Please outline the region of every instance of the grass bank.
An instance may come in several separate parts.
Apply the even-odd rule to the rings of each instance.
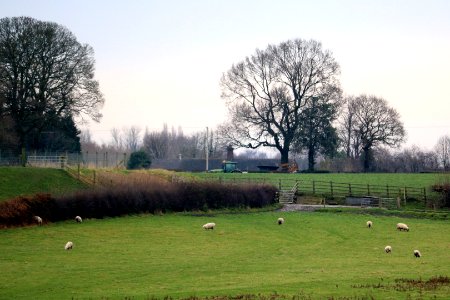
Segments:
[[[38,193],[62,194],[87,188],[86,185],[78,181],[72,177],[62,169],[44,168],[18,167],[0,167],[0,201],[20,196],[32,195]]]
[[[425,281],[436,276],[450,276],[450,238],[448,221],[377,216],[369,216],[374,224],[372,229],[365,228],[368,215],[322,213],[274,212],[219,214],[210,211],[208,215],[172,214],[160,216],[149,215],[87,220],[80,224],[71,221],[49,224],[45,226],[0,230],[0,268],[3,272],[0,284],[0,299],[123,299],[127,297],[137,299],[175,297],[262,294],[301,295],[302,299],[344,298],[349,299],[386,299],[425,298],[448,299],[450,287],[447,283],[427,289],[418,285],[403,289],[397,283],[421,279]],[[399,232],[394,228],[397,222],[406,222],[410,228],[410,232]],[[216,229],[208,231],[202,229],[202,224],[211,221],[217,224]],[[71,239],[75,245],[73,251],[64,251],[64,244]],[[413,249],[419,249],[423,256],[420,260],[413,257]],[[394,251],[388,256],[383,250],[386,245],[391,245]],[[280,216],[285,218],[285,224],[279,227],[275,221]]]

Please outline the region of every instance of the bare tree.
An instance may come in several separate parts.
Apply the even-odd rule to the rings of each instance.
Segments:
[[[355,97],[349,96],[344,99],[344,105],[341,107],[343,108],[338,122],[340,126],[339,127],[338,134],[341,141],[341,146],[346,154],[348,158],[356,159],[360,157],[361,145],[360,137],[357,133],[355,114],[356,114]]]
[[[138,150],[139,143],[140,137],[140,133],[141,129],[139,127],[135,126],[131,126],[130,128],[124,128],[124,140],[126,148],[132,152],[134,152]]]
[[[93,153],[97,151],[101,147],[95,143],[96,142],[92,140],[92,136],[90,131],[88,130],[82,130],[80,134],[80,140],[81,150],[84,152],[88,152]]]
[[[450,136],[446,135],[441,137],[440,137],[436,145],[435,146],[435,151],[442,168],[447,172],[450,168]]]
[[[63,26],[50,22],[43,22],[28,17],[0,18],[0,93],[5,100],[1,108],[0,113],[8,115],[14,120],[15,130],[19,138],[19,148],[24,147],[27,142],[27,135],[34,130],[40,130],[57,118],[68,116],[89,117],[96,121],[102,117],[98,110],[103,104],[104,100],[99,88],[99,84],[94,78],[94,66],[93,49],[88,45],[79,43],[73,34]]]
[[[144,148],[150,155],[151,159],[161,159],[168,158],[169,140],[168,133],[167,124],[164,124],[163,130],[160,132],[151,132],[146,129],[143,140]]]
[[[112,128],[110,132],[113,140],[113,145],[112,145],[115,150],[118,151],[122,150],[123,146],[123,139],[119,129],[115,128]]]
[[[398,112],[394,109],[389,107],[386,100],[373,96],[362,95],[350,99],[349,105],[354,109],[352,119],[350,133],[354,135],[352,139],[353,143],[354,153],[359,153],[360,150],[363,155],[363,168],[366,172],[372,170],[373,156],[373,149],[378,146],[386,146],[393,147],[398,146],[403,142],[405,135],[405,131]]]
[[[331,52],[322,50],[322,43],[312,40],[308,41],[299,39],[295,39],[276,45],[270,45],[264,50],[257,49],[255,54],[232,66],[230,70],[224,74],[221,80],[222,96],[226,101],[230,117],[228,123],[220,127],[220,134],[226,140],[236,146],[255,149],[261,146],[276,148],[281,156],[281,163],[286,165],[289,161],[289,153],[291,149],[291,144],[298,134],[301,126],[305,106],[313,97],[322,98],[330,98],[330,92],[340,91],[338,78],[339,70],[339,65],[334,59]]]

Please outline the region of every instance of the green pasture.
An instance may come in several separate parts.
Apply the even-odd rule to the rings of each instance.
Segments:
[[[38,193],[48,193],[55,194],[74,191],[85,188],[86,186],[73,178],[65,171],[61,169],[43,168],[19,167],[0,167],[0,201],[5,200],[22,195],[32,195]]]
[[[425,281],[435,276],[450,276],[450,224],[446,221],[335,213],[273,212],[198,215],[184,214],[172,214],[160,216],[145,215],[97,220],[86,220],[80,224],[70,221],[32,227],[0,230],[0,299],[145,299],[171,297],[265,294],[299,295],[299,299],[363,299],[367,298],[382,299],[449,299],[450,284],[429,289],[415,286],[404,289],[397,279],[421,279]],[[410,227],[410,232],[398,232],[395,227],[397,222],[406,222]],[[216,222],[216,229],[207,231],[200,226],[207,222]],[[74,249],[66,252],[63,245],[69,240],[75,243]],[[419,249],[424,257],[419,259],[413,257],[413,249]],[[383,250],[386,245],[392,245],[393,254],[385,254]],[[286,223],[280,226],[276,224],[277,217],[285,217]],[[365,228],[365,223],[370,218],[374,224],[372,229]]]
[[[450,174],[432,173],[294,173],[292,174],[280,173],[198,173],[187,173],[189,174],[193,174],[199,178],[206,178],[216,180],[235,180],[249,179],[254,180],[259,179],[276,183],[280,180],[290,180],[334,182],[339,183],[366,184],[384,186],[388,185],[393,186],[405,187],[426,188],[443,180],[448,180]]]

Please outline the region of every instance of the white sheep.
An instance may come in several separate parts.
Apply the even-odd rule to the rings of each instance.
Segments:
[[[72,249],[74,244],[72,243],[74,242],[68,241],[65,246],[65,250],[69,250]]]
[[[76,216],[75,219],[75,220],[77,223],[81,223],[82,222],[82,218],[80,216]]]
[[[277,219],[277,221],[278,225],[282,225],[285,221],[283,217],[282,219],[281,217]]]
[[[409,227],[407,225],[403,223],[398,223],[397,226],[397,230],[404,231],[409,231]]]
[[[421,256],[421,254],[419,250],[414,250],[413,253],[416,258],[420,258]]]
[[[392,249],[392,247],[388,245],[388,247],[387,245],[384,249],[386,253],[391,253]]]
[[[41,217],[37,216],[34,216],[34,218],[38,224],[38,225],[42,225],[43,221]]]
[[[372,221],[367,221],[366,225],[367,225],[368,228],[371,228],[373,224]]]
[[[213,230],[216,225],[215,223],[207,223],[203,225],[203,228],[207,230],[210,229],[212,229]]]

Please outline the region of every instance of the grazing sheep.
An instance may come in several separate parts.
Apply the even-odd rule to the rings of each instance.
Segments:
[[[207,223],[203,225],[203,228],[207,230],[210,229],[212,229],[213,230],[216,225],[215,223]]]
[[[388,245],[389,246],[386,246],[384,250],[385,250],[386,253],[391,253],[392,249],[392,247]]]
[[[42,225],[43,221],[41,217],[37,216],[34,217],[34,218],[38,224],[38,225]]]
[[[69,250],[73,248],[73,242],[69,241],[70,242],[67,242],[65,246],[65,250]]]
[[[421,256],[421,254],[419,250],[414,250],[413,253],[416,258],[420,258]]]
[[[81,223],[82,222],[82,218],[80,216],[76,216],[75,219],[77,223]]]
[[[397,225],[397,229],[401,231],[409,231],[409,228],[406,224],[402,223],[398,223]]]
[[[372,221],[367,221],[366,225],[367,225],[368,228],[371,228],[373,224]]]
[[[278,218],[277,221],[278,225],[282,225],[285,221],[284,218]]]

